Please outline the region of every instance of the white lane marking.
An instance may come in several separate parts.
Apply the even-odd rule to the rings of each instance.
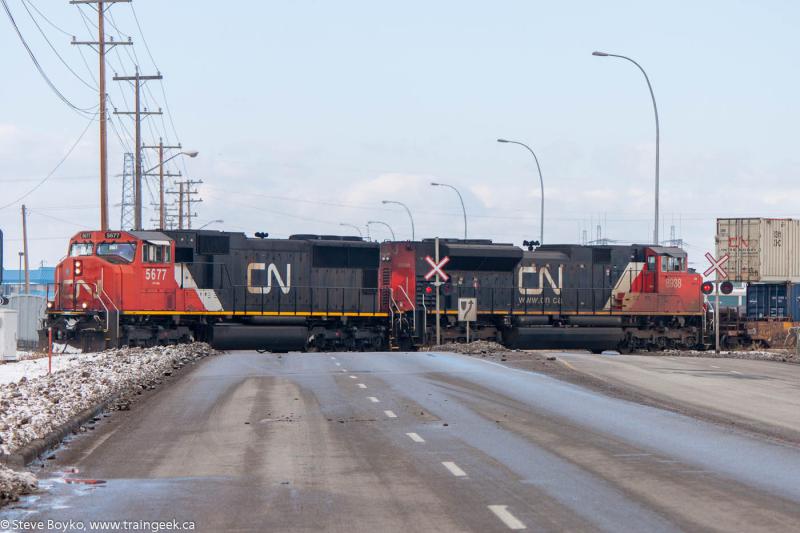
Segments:
[[[330,356],[331,361],[332,360],[336,360],[336,357],[334,356]]]
[[[353,375],[350,375],[350,378],[353,379],[358,379],[357,376]]]
[[[454,476],[459,477],[463,477],[467,475],[460,467],[453,462],[442,462],[442,465],[450,471]]]
[[[735,371],[736,370],[731,370],[730,373],[741,375],[741,372]]]
[[[509,529],[518,530],[526,529],[526,525],[507,510],[508,505],[489,505],[488,507]]]
[[[376,397],[372,396],[368,397],[368,399],[373,403],[379,403],[379,401]]]
[[[397,418],[397,416],[393,411],[389,410],[385,410],[384,413],[388,418]]]
[[[621,454],[613,454],[614,457],[643,457],[650,456],[653,454],[649,453],[623,453]]]
[[[720,367],[715,365],[711,365],[710,364],[711,368],[719,369]]]
[[[359,383],[358,386],[360,388],[365,389],[368,387],[365,384],[361,383]]]
[[[406,433],[407,436],[413,441],[419,443],[424,443],[425,441],[422,437],[417,434],[412,432],[413,433]]]
[[[341,372],[346,373],[347,371],[347,369],[343,369],[345,368],[341,369]]]
[[[341,363],[340,362],[336,362],[335,365],[337,366],[341,366]]]

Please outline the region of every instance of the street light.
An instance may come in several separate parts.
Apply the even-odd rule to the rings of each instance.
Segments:
[[[536,164],[540,180],[541,196],[540,219],[540,245],[544,243],[543,235],[544,213],[544,190],[542,173],[537,156],[531,148],[527,144],[517,141],[510,140],[500,138],[496,141],[502,143],[516,144],[524,147],[532,154]]]
[[[447,184],[441,183],[431,182],[431,186],[447,187],[455,191],[459,198],[461,205],[463,214],[464,222],[464,239],[467,240],[467,222],[466,211],[464,205],[463,199],[459,191],[454,186]]]
[[[159,190],[160,204],[159,215],[160,229],[163,229],[165,225],[166,213],[165,199],[164,174],[164,165],[168,162],[177,157],[183,155],[193,158],[197,157],[199,153],[198,151],[181,151],[168,158],[165,160],[159,162],[159,164],[144,172],[143,175],[146,175],[157,168],[159,169]],[[161,145],[160,156],[163,156],[163,145]]]
[[[402,206],[406,211],[409,217],[411,223],[412,235],[411,241],[415,241],[415,230],[413,217],[410,210],[407,205],[401,202],[397,201],[383,200],[381,204],[394,204]]]
[[[367,225],[374,224],[379,224],[385,226],[390,232],[392,236],[392,241],[396,240],[394,231],[393,230],[390,225],[384,222],[380,221],[369,221],[368,220]]]
[[[196,229],[199,230],[203,229],[206,227],[212,224],[216,223],[220,223],[220,224],[224,223],[224,220],[218,219],[216,220],[214,220],[210,221],[198,228]]]
[[[598,51],[594,51],[591,55],[599,57],[614,57],[627,60],[637,66],[643,74],[650,92],[654,110],[655,117],[656,135],[655,170],[655,213],[654,236],[654,244],[659,245],[659,145],[660,141],[659,122],[656,100],[654,94],[652,86],[646,72],[640,64],[634,60],[626,56]]]
[[[357,226],[353,224],[344,223],[340,223],[339,225],[345,227],[349,227],[354,229],[358,232],[359,236],[359,237],[363,239],[363,234],[360,228]]]

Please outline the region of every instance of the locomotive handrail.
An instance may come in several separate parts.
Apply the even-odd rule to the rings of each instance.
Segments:
[[[416,334],[417,329],[417,325],[416,308],[414,304],[411,300],[405,289],[400,285],[397,286],[402,292],[411,307],[412,311],[413,321],[413,329]]]

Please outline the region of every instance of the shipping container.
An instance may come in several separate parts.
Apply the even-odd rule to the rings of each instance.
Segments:
[[[43,296],[33,295],[17,295],[11,297],[9,307],[18,312],[17,325],[17,340],[19,349],[33,349],[37,347],[39,339],[38,332],[41,326],[41,322],[45,315],[46,305],[46,300]]]
[[[775,283],[773,284],[750,284],[747,289],[746,315],[748,320],[755,321],[772,319],[790,321],[800,321],[800,284],[788,283]]]
[[[729,255],[729,261],[725,266],[731,280],[756,283],[782,283],[787,282],[800,283],[800,220],[788,219],[744,218],[721,218],[717,220],[716,243],[716,256]]]

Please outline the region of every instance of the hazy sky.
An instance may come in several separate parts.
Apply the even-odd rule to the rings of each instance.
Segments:
[[[799,3],[786,1],[625,2],[455,1],[283,1],[224,3],[201,0],[133,0],[152,55],[163,76],[174,123],[184,147],[199,150],[200,156],[174,168],[204,181],[196,225],[224,218],[219,228],[284,236],[294,233],[352,233],[338,224],[387,221],[401,239],[411,237],[406,212],[380,203],[383,198],[405,201],[414,212],[417,236],[460,236],[463,230],[459,202],[454,192],[429,186],[430,181],[447,182],[461,189],[468,213],[470,236],[517,243],[539,234],[539,183],[532,157],[521,147],[495,143],[498,136],[530,143],[540,159],[545,182],[545,242],[578,242],[584,229],[593,237],[598,219],[603,225],[603,236],[625,242],[650,242],[653,216],[654,122],[649,93],[641,73],[629,62],[590,55],[596,49],[632,56],[647,69],[654,87],[661,117],[662,238],[669,238],[671,224],[686,242],[694,266],[704,266],[703,252],[713,246],[715,216],[797,216],[797,125]],[[26,193],[51,171],[89,123],[59,100],[40,77],[5,16],[0,11],[0,208]],[[32,264],[62,258],[70,235],[99,225],[96,122],[51,180],[27,197]],[[90,85],[95,85],[77,47],[31,8],[36,7],[56,26],[85,40],[91,37],[77,9],[65,0],[30,0],[26,3],[64,61]],[[38,59],[56,86],[80,108],[96,105],[96,94],[68,71],[45,42],[19,0],[6,0]],[[109,93],[120,111],[131,105],[130,87],[110,80],[115,71],[130,75],[138,58],[143,75],[155,71],[128,4],[112,6],[113,24],[135,41],[131,52],[119,47],[110,55]],[[16,269],[21,233],[19,202],[0,210],[0,227],[6,234],[5,266]],[[176,141],[168,118],[152,117],[144,128],[144,142]],[[114,177],[122,171],[122,153],[130,149],[126,131],[120,131],[125,146],[110,132],[110,168]],[[120,178],[113,177],[111,222],[119,226]],[[160,86],[154,81],[145,95],[148,107],[165,106]],[[92,73],[96,72],[96,54],[83,48]],[[116,128],[131,131],[131,119],[119,116]],[[373,225],[373,237],[388,238],[386,229]]]

